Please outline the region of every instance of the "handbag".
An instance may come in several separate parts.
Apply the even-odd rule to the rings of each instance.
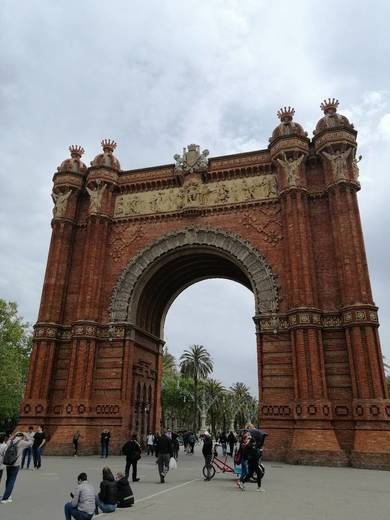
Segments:
[[[177,468],[177,463],[175,458],[173,457],[171,457],[169,461],[169,469],[172,470],[176,470]]]

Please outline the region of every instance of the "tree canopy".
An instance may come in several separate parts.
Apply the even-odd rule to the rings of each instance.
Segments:
[[[250,420],[257,424],[257,400],[250,395],[249,388],[243,383],[237,383],[227,390],[220,381],[210,378],[214,367],[213,361],[207,349],[201,345],[193,345],[185,349],[178,363],[165,346],[163,357],[163,365],[164,369],[162,385],[162,413],[164,426],[174,429],[192,429],[195,433],[199,426],[199,417],[207,415],[207,423],[213,432],[243,427],[245,423]]]
[[[0,299],[0,422],[15,418],[18,414],[20,403],[22,399],[27,375],[28,366],[32,345],[32,337],[29,323],[24,323],[22,318],[18,314],[17,304]]]

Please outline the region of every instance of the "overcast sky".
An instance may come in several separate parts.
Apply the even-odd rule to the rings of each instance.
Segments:
[[[385,0],[370,2],[357,0],[318,2],[308,1],[213,0],[181,1],[90,1],[0,0],[0,122],[1,128],[0,297],[17,301],[22,315],[31,322],[36,321],[50,236],[52,174],[67,155],[69,144],[80,144],[87,150],[83,160],[88,164],[99,151],[101,138],[114,138],[118,144],[116,154],[125,170],[173,162],[173,156],[189,143],[196,142],[213,156],[265,148],[277,122],[276,112],[282,104],[296,107],[296,119],[311,134],[320,115],[319,103],[328,96],[340,99],[339,111],[349,117],[358,131],[362,191],[359,199],[375,302],[380,308],[382,351],[390,360],[389,205],[390,124],[389,35],[390,3]],[[215,375],[227,385],[242,380],[256,390],[254,326],[251,320],[254,308],[252,293],[234,283],[210,280],[187,289],[174,303],[167,318],[166,338],[174,355],[193,343],[202,343],[209,349],[218,365]],[[237,366],[237,348],[243,362]],[[210,316],[218,319],[212,326]]]

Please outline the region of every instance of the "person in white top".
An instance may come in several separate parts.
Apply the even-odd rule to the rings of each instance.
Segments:
[[[26,468],[29,469],[32,456],[32,448],[31,446],[29,447],[24,449],[21,464],[21,469],[23,469],[25,464],[26,459],[27,457],[27,461]],[[25,435],[28,440],[34,440],[34,431],[32,426],[28,427],[28,431]]]
[[[152,432],[151,433],[150,431],[146,437],[147,451],[147,455],[151,454],[152,455],[153,455],[154,447],[154,436]]]

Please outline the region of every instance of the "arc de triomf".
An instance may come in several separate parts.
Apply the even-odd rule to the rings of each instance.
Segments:
[[[175,157],[176,164],[125,171],[114,154],[116,144],[109,139],[102,142],[103,151],[87,166],[80,160],[84,150],[78,146],[70,147],[71,157],[64,161],[54,174],[52,236],[25,397],[21,407],[21,424],[43,424],[52,436],[46,450],[52,453],[69,453],[73,431],[81,431],[85,450],[96,451],[102,429],[111,430],[113,448],[117,450],[129,433],[160,429],[160,397],[164,319],[172,302],[183,289],[200,280],[215,277],[235,280],[254,292],[260,425],[268,433],[266,457],[293,462],[390,468],[390,408],[378,333],[377,307],[373,303],[356,193],[360,189],[356,141],[357,132],[347,118],[337,113],[338,101],[330,98],[320,105],[324,113],[310,140],[301,125],[293,121],[294,109],[284,108],[277,113],[280,119],[265,150],[208,158],[208,151],[191,144]]]

